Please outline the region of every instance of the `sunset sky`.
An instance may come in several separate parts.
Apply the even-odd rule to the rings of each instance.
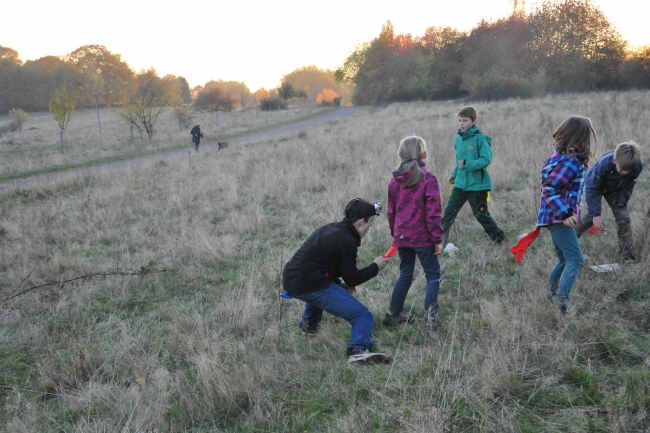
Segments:
[[[463,0],[459,2],[435,0],[350,0],[306,1],[290,0],[263,1],[243,0],[190,0],[175,2],[133,0],[114,0],[110,2],[89,2],[85,0],[26,0],[6,2],[2,8],[4,18],[0,27],[0,44],[18,51],[23,61],[50,55],[64,55],[83,45],[96,44],[105,46],[137,70],[154,66],[161,76],[169,73],[184,76],[192,87],[212,79],[244,81],[252,91],[262,87],[275,88],[282,75],[299,67],[313,64],[323,68],[336,69],[358,44],[371,40],[378,35],[384,22],[392,20],[396,33],[410,33],[418,37],[430,26],[449,26],[464,30],[472,28],[482,19],[490,20],[507,16],[512,8],[512,0]],[[646,0],[594,0],[627,41],[634,45],[650,45],[650,34],[647,30],[647,18],[650,14],[650,3]],[[538,2],[527,0],[527,9]]]

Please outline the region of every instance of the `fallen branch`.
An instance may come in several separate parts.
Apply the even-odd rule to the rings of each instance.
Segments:
[[[152,270],[151,268],[143,266],[140,271],[132,271],[128,272],[120,271],[103,272],[88,274],[65,280],[54,281],[30,287],[18,292],[16,292],[33,271],[33,269],[28,276],[24,278],[18,286],[14,290],[11,295],[1,300],[0,299],[0,304],[4,303],[12,299],[40,288],[50,286],[55,286],[79,280],[88,279],[99,276],[110,276],[114,275],[123,276],[140,276],[150,274],[169,272],[170,270],[166,268],[156,270]]]

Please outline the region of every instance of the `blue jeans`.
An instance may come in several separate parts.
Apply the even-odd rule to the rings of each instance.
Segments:
[[[570,293],[574,285],[576,279],[581,269],[584,265],[584,257],[579,244],[577,234],[575,228],[567,226],[563,224],[552,224],[546,227],[551,233],[554,247],[558,257],[558,261],[551,272],[546,286],[546,290],[549,295],[553,296],[553,300],[560,305],[568,305]]]
[[[438,258],[435,254],[435,246],[419,248],[412,248],[400,247],[398,251],[400,259],[400,274],[395,284],[391,298],[389,309],[389,314],[394,315],[399,314],[402,312],[406,298],[414,277],[415,257],[417,256],[424,270],[426,282],[425,305],[425,314],[436,315],[438,308],[438,298],[441,280],[441,274]]]
[[[306,302],[305,308],[300,325],[303,330],[310,331],[316,331],[321,320],[323,311],[344,319],[352,326],[350,344],[346,347],[350,349],[355,348],[372,350],[373,340],[371,335],[374,322],[373,314],[357,299],[336,283],[332,283],[329,287],[314,293],[299,295],[291,295],[295,298]]]

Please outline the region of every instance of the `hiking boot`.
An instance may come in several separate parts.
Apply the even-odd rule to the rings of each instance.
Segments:
[[[568,312],[568,306],[565,304],[559,304],[559,309],[562,315],[566,315]]]
[[[374,353],[367,349],[353,348],[347,350],[348,358],[347,363],[351,365],[362,365],[385,364],[390,364],[391,360],[389,355],[381,353]]]
[[[314,327],[311,327],[307,324],[303,324],[301,327],[302,332],[302,336],[309,337],[313,337],[317,335],[318,331],[318,326]]]
[[[392,315],[387,313],[382,323],[385,326],[394,326],[405,323],[408,324],[412,323],[415,319],[414,315],[408,314],[400,314]]]

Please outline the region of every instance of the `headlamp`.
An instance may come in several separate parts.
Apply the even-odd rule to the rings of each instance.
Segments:
[[[370,217],[374,215],[379,216],[381,211],[382,207],[381,203],[377,202],[373,203],[372,204],[364,200],[359,198],[355,198],[350,201],[347,205],[345,209],[345,213],[346,217],[351,218],[365,218]]]

